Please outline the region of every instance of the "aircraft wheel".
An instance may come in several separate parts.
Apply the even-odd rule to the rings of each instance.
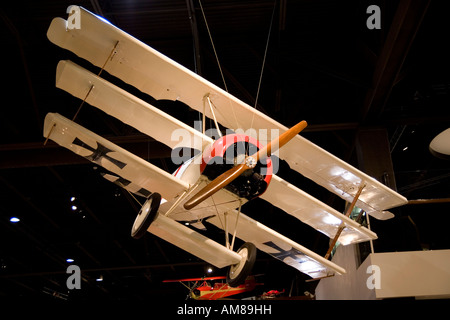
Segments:
[[[251,273],[254,264],[256,259],[256,254],[257,250],[255,245],[249,242],[245,242],[237,251],[237,253],[242,256],[241,261],[237,264],[231,265],[227,274],[227,281],[228,285],[232,287],[236,287],[244,283],[246,279]]]
[[[152,193],[142,207],[137,216],[132,227],[131,236],[136,239],[140,238],[144,235],[151,224],[156,218],[161,201],[161,195],[158,193]]]

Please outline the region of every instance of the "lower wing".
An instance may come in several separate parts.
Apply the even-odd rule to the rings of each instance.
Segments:
[[[228,232],[232,234],[236,231],[236,236],[244,241],[251,242],[260,250],[278,259],[313,278],[323,277],[338,274],[345,274],[346,270],[312,251],[286,237],[251,218],[242,213],[238,214],[237,210],[233,210],[226,213],[228,229]],[[223,229],[222,224],[219,217],[215,216],[206,220],[219,228]]]
[[[163,170],[103,138],[81,126],[56,113],[48,113],[45,119],[44,128],[44,137],[47,137],[62,146],[120,176],[122,184],[126,184],[133,183],[134,186],[138,186],[146,190],[157,191],[166,199],[172,199],[179,195],[190,187],[187,183],[175,177]]]

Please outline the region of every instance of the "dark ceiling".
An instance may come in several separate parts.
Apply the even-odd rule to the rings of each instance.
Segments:
[[[188,292],[179,284],[163,284],[161,280],[204,276],[207,264],[149,233],[143,239],[135,240],[129,234],[139,206],[130,195],[101,177],[100,169],[50,141],[44,148],[42,132],[44,117],[49,112],[57,112],[72,119],[81,101],[54,87],[57,61],[65,59],[80,60],[74,55],[50,43],[45,35],[53,17],[67,17],[66,10],[69,5],[76,4],[104,17],[118,27],[220,86],[224,87],[199,2],[195,0],[151,1],[96,0],[73,2],[54,0],[32,1],[4,1],[0,6],[1,58],[3,74],[0,128],[0,297],[36,297],[44,299],[68,299],[143,300],[162,296],[183,299]],[[228,90],[239,98],[288,126],[304,119],[310,124],[302,135],[337,156],[361,168],[365,165],[358,156],[360,134],[374,129],[385,134],[388,147],[388,153],[375,150],[370,162],[392,162],[395,177],[390,176],[390,185],[409,199],[450,198],[450,161],[434,157],[429,151],[429,144],[436,135],[450,126],[450,65],[448,13],[449,5],[443,1],[337,1],[281,0],[277,1],[201,0],[202,6],[220,62]],[[392,210],[396,218],[383,222],[371,221],[380,238],[374,242],[375,251],[395,251],[450,248],[448,228],[450,205],[445,203],[409,205]],[[151,162],[171,172],[176,168],[170,161],[170,151],[159,143],[86,104],[76,121]],[[329,240],[283,213],[257,201],[245,207],[243,211],[320,254],[325,254]],[[260,252],[254,271],[263,275],[264,290],[294,288],[293,295],[303,295],[304,290],[315,290],[302,274]],[[339,210],[343,209],[343,202],[285,167],[279,174]],[[131,88],[126,88],[188,124],[199,115],[180,103],[155,101]],[[67,290],[66,258],[71,258],[82,269],[82,290]],[[381,29],[369,30],[365,24],[370,15],[365,11],[372,3],[381,7]],[[258,84],[264,59],[265,66],[257,102]],[[210,235],[221,241],[223,234],[214,229]],[[20,222],[11,224],[10,217],[20,217]],[[226,270],[214,270],[213,275],[223,275]],[[370,137],[364,148],[371,147]]]

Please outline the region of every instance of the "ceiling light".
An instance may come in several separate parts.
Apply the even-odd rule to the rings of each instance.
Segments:
[[[403,151],[405,151],[409,148],[407,147],[403,148]]]
[[[74,259],[70,258],[68,258],[67,257],[66,262],[70,263],[74,262]]]
[[[76,197],[72,196],[70,199],[71,202],[74,202],[76,199]]]
[[[74,211],[78,210],[77,209],[77,206],[73,205],[72,205],[71,209]]]
[[[10,222],[15,223],[19,222],[21,220],[19,218],[15,217],[11,217],[10,220]]]

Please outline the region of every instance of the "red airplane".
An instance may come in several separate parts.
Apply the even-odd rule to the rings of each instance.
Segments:
[[[215,300],[242,293],[251,291],[258,285],[264,285],[261,283],[257,283],[254,276],[248,276],[243,284],[236,287],[231,287],[225,282],[216,282],[212,285],[207,281],[222,280],[227,278],[224,276],[218,276],[214,277],[192,278],[185,279],[173,280],[167,280],[163,281],[164,283],[175,282],[179,282],[187,288],[189,289],[189,297],[198,300]],[[184,284],[188,281],[188,285]]]

